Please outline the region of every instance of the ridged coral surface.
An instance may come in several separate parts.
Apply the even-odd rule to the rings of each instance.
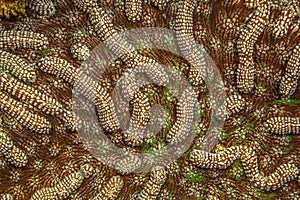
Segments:
[[[26,5],[26,16],[0,18],[0,199],[31,200],[47,199],[56,200],[118,199],[122,200],[135,199],[145,200],[234,199],[300,199],[300,82],[300,3],[296,0],[85,0],[27,0]]]

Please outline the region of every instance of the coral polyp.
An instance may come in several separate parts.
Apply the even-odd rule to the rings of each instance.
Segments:
[[[3,0],[0,10],[0,199],[28,200],[49,199],[79,199],[162,200],[197,199],[300,199],[300,28],[300,2],[295,0],[85,0],[41,0],[11,1]]]

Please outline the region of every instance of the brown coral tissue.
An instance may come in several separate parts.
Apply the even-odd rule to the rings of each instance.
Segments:
[[[23,200],[91,200],[135,199],[144,200],[256,199],[300,199],[300,82],[300,0],[39,0],[15,1],[1,0],[0,15],[0,199]]]

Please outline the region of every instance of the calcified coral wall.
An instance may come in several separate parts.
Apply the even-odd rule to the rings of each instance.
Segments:
[[[300,199],[300,183],[299,179],[300,159],[300,87],[298,82],[300,71],[300,59],[299,1],[293,0],[219,0],[215,1],[177,0],[76,0],[70,1],[30,0],[26,2],[27,16],[21,19],[1,20],[0,28],[0,199],[158,199]],[[179,140],[187,127],[186,122],[190,120],[194,111],[192,107],[193,99],[197,99],[200,114],[196,124],[197,134],[186,151],[177,160],[165,167],[158,167],[147,173],[130,173],[144,165],[140,159],[125,153],[118,157],[113,157],[107,162],[98,161],[82,141],[76,129],[81,126],[72,113],[72,90],[79,75],[77,70],[99,44],[101,49],[108,48],[115,54],[124,53],[106,68],[96,85],[93,78],[100,72],[86,74],[80,77],[92,86],[80,85],[79,90],[89,96],[96,94],[95,103],[99,122],[109,140],[128,152],[148,152]],[[119,32],[143,27],[163,27],[176,31],[176,48],[187,60],[170,52],[151,48],[135,51],[131,40],[118,36]],[[218,130],[217,141],[207,148],[207,131],[212,110],[204,77],[214,76],[207,68],[215,63],[222,77],[228,98],[216,113],[217,120],[225,119],[224,127]],[[194,87],[183,90],[181,99],[159,84],[167,84],[169,76],[160,67],[159,63],[166,65],[183,75]],[[128,130],[122,132],[117,110],[119,104],[112,101],[112,92],[118,80],[131,114]],[[152,122],[150,118],[150,107],[157,103],[168,111],[164,127],[155,134],[145,132],[144,126]],[[135,70],[142,71],[153,79],[155,83],[141,86],[129,74]],[[201,44],[208,54],[191,51],[196,45]],[[114,169],[109,167],[108,163],[117,163]]]

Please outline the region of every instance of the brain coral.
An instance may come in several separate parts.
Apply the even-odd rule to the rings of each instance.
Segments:
[[[38,199],[125,199],[280,199],[300,199],[300,86],[298,82],[300,75],[300,5],[298,0],[99,0],[26,0],[26,16],[9,17],[23,11],[14,9],[8,11],[6,6],[14,1],[3,1],[0,10],[0,199],[31,200]],[[77,105],[74,99],[74,89],[85,98],[86,105]],[[140,30],[146,30],[147,40],[140,41],[133,33]],[[165,146],[172,146],[167,158],[163,151]],[[158,34],[156,30],[167,30],[174,35]],[[222,122],[222,126],[215,129],[209,127]],[[95,121],[87,116],[95,112]],[[93,112],[86,108],[91,103]],[[193,132],[193,137],[188,137],[187,132]]]

